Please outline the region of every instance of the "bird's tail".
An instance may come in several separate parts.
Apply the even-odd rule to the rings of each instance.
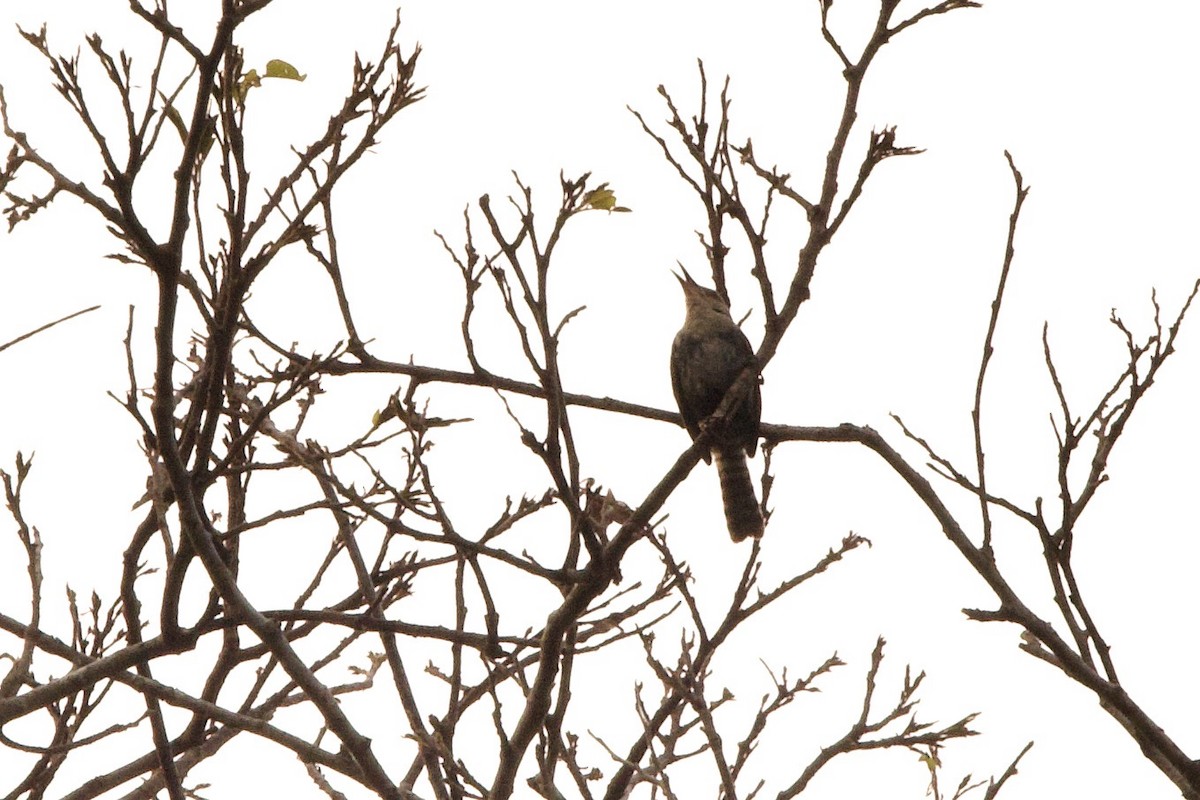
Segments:
[[[758,505],[745,455],[740,449],[717,448],[713,450],[718,474],[728,530],[733,541],[739,542],[748,537],[761,537],[764,529],[763,519]]]

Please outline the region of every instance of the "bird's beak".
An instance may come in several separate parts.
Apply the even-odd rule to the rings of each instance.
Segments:
[[[678,264],[679,268],[682,273],[682,277],[680,274],[673,271],[672,272],[681,285],[685,289],[689,287],[696,286],[697,284],[687,271],[682,264]]]

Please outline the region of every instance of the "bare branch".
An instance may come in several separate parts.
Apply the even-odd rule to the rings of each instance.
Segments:
[[[0,345],[0,352],[18,343],[47,330],[61,323],[90,312],[99,309],[100,305],[96,305],[72,313],[37,328]]]

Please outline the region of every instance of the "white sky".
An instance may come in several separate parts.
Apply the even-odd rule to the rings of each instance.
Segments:
[[[854,154],[872,126],[898,125],[899,144],[928,148],[924,156],[886,161],[818,270],[812,296],[765,376],[764,419],[789,424],[869,423],[900,445],[893,411],[963,467],[971,465],[969,402],[1014,191],[1002,153],[1009,149],[1030,186],[985,406],[992,489],[1026,504],[1054,496],[1050,390],[1041,361],[1040,328],[1047,319],[1061,370],[1082,411],[1121,366],[1122,343],[1106,320],[1114,306],[1139,333],[1148,330],[1152,286],[1171,315],[1200,272],[1195,259],[1198,5],[1182,2],[996,0],[920,24],[883,51],[864,90]],[[401,40],[424,46],[417,74],[429,97],[402,115],[341,191],[341,243],[358,320],[382,356],[453,367],[465,364],[457,336],[460,280],[431,231],[461,240],[462,208],[486,192],[499,202],[518,171],[549,215],[558,199],[558,170],[608,181],[633,215],[590,215],[573,226],[554,276],[559,312],[587,303],[563,345],[568,389],[670,407],[666,354],[683,312],[669,267],[700,264],[698,207],[624,106],[661,121],[657,84],[666,84],[683,110],[695,109],[697,56],[714,84],[731,75],[735,142],[752,136],[757,156],[811,186],[824,157],[841,83],[834,60],[819,38],[816,2],[688,3],[424,2],[404,6]],[[791,445],[777,450],[776,512],[764,546],[765,584],[801,569],[853,530],[874,541],[738,643],[750,659],[727,676],[748,715],[770,685],[756,658],[805,673],[835,649],[848,663],[789,719],[797,738],[777,743],[781,762],[828,738],[855,703],[875,635],[889,639],[884,686],[895,686],[906,662],[929,673],[920,717],[948,722],[975,710],[983,737],[953,746],[944,758],[949,775],[999,773],[1029,738],[1038,743],[1001,797],[1174,797],[1178,794],[1084,690],[1017,650],[1016,630],[967,622],[958,609],[990,604],[984,587],[895,478],[865,452],[843,446]],[[117,565],[144,472],[131,424],[104,392],[126,390],[122,340],[131,303],[143,343],[152,331],[152,281],[146,273],[102,258],[112,248],[95,218],[64,200],[0,242],[0,342],[92,303],[103,309],[0,354],[0,462],[37,450],[26,511],[46,539],[48,596],[113,586],[97,565]],[[1186,330],[1174,357],[1123,441],[1079,543],[1077,565],[1127,688],[1186,751],[1200,753],[1194,683],[1197,434],[1194,422],[1200,351],[1194,331]],[[269,84],[255,95],[250,126],[264,183],[321,127],[343,88],[355,49],[372,57],[392,17],[391,5],[373,0],[342,4],[282,0],[242,35],[249,66],[283,57],[308,75],[306,82]],[[0,75],[14,120],[54,157],[93,170],[61,103],[11,23],[34,28],[49,19],[52,47],[69,53],[90,29],[142,56],[124,2],[47,1],[0,6]],[[676,428],[578,414],[589,473],[635,503],[686,443]],[[331,306],[305,305],[324,291],[311,265],[268,271],[250,307],[285,340],[326,352],[340,331]],[[701,468],[672,499],[673,543],[697,572],[697,593],[719,605],[744,556],[717,525],[683,525],[687,510],[716,503],[715,475]],[[857,756],[834,768],[805,797],[847,797],[877,767],[893,797],[922,797],[924,782],[914,756]],[[1002,560],[1035,607],[1049,611],[1038,546],[1027,529],[1003,525],[996,536]],[[10,525],[0,523],[0,587],[6,613],[25,609],[23,572]],[[367,381],[325,401],[362,424],[392,385]],[[854,43],[874,0],[836,0],[834,23]],[[510,428],[448,433],[447,453],[494,441],[511,452]],[[479,394],[441,393],[433,410],[443,416],[481,416]],[[744,276],[733,284],[735,310],[754,299]],[[539,475],[516,464],[529,483],[498,491],[534,491]],[[787,230],[779,229],[777,271],[786,270]],[[473,465],[485,481],[496,473],[485,457]],[[971,524],[971,502],[946,490]],[[628,687],[614,695],[629,714]],[[494,347],[491,363],[512,363]]]

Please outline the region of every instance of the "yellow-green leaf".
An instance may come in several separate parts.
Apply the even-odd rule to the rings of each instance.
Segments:
[[[211,116],[206,118],[202,132],[202,138],[199,153],[201,158],[206,157],[215,139],[215,119]]]
[[[261,86],[261,79],[256,70],[252,69],[242,75],[237,87],[237,97],[239,104],[244,104],[247,95],[250,88]]]
[[[187,135],[187,128],[181,115],[168,100],[164,107],[163,112],[167,119],[171,121],[177,130],[181,140],[186,141]]]
[[[612,190],[605,188],[599,188],[589,192],[584,198],[583,204],[592,208],[603,210],[612,210],[616,204],[615,194]]]
[[[306,80],[306,75],[300,73],[294,66],[287,62],[277,59],[271,59],[266,65],[264,77],[275,78],[280,78],[301,81]]]

